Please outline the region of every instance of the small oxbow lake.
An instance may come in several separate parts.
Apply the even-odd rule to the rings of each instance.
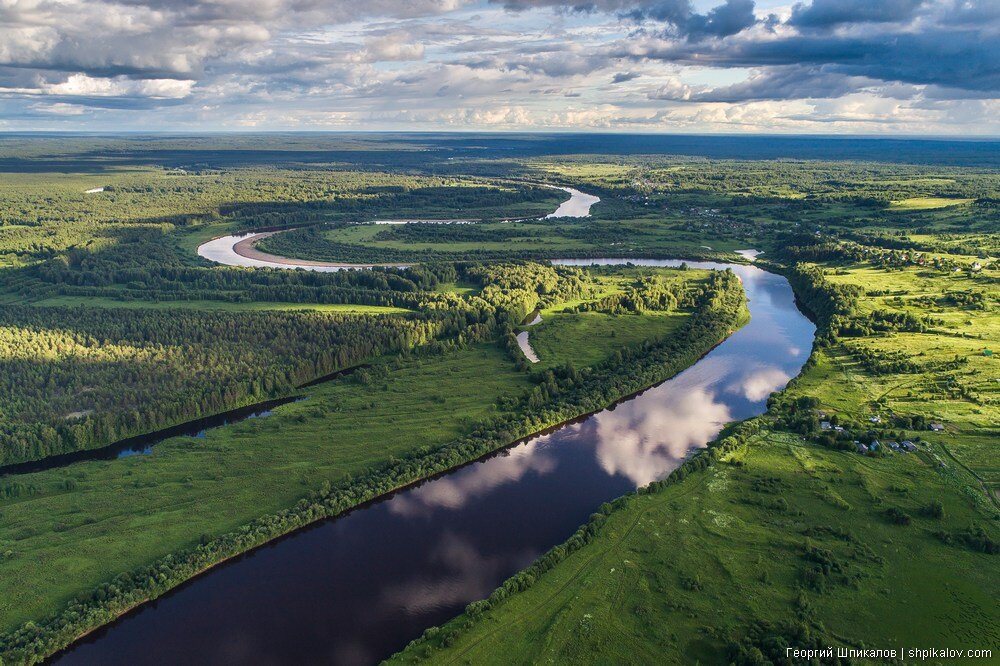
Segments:
[[[695,450],[714,438],[724,424],[763,413],[768,394],[783,387],[800,369],[810,353],[815,328],[796,308],[793,292],[785,278],[751,266],[686,261],[692,268],[733,269],[742,279],[753,319],[688,369],[661,384],[599,412],[418,485],[403,490],[337,518],[322,521],[219,566],[78,642],[54,660],[64,664],[217,663],[263,664],[290,663],[373,664],[399,650],[427,628],[448,621],[472,601],[486,597],[501,582],[568,537],[601,503],[667,475]],[[618,264],[677,266],[680,260],[586,260],[554,261],[565,265]]]

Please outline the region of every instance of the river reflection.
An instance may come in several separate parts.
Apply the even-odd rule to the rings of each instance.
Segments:
[[[58,658],[65,663],[96,664],[172,663],[199,664],[229,663],[252,664],[305,663],[372,664],[396,651],[428,627],[446,621],[554,545],[566,539],[603,502],[668,474],[696,449],[712,439],[726,422],[762,413],[767,396],[799,372],[815,330],[794,306],[791,290],[784,278],[747,266],[734,267],[745,283],[753,319],[697,363],[667,382],[604,411],[333,520],[322,522],[220,567],[86,639]]]
[[[627,404],[595,416],[587,425],[592,428],[596,446],[595,453],[602,470],[611,475],[624,475],[636,488],[660,478],[683,462],[693,447],[697,447],[712,439],[731,418],[729,407],[715,398],[715,394],[697,386],[669,391],[671,402],[661,409],[647,410]]]

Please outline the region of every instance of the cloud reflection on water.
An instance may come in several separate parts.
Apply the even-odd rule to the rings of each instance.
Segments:
[[[741,395],[751,402],[758,402],[766,399],[771,393],[784,387],[791,378],[787,372],[774,366],[760,366],[753,368],[749,368],[740,379],[725,389],[732,394]]]
[[[448,532],[440,536],[440,541],[434,546],[422,568],[427,572],[421,576],[383,589],[377,605],[402,610],[406,615],[420,614],[475,599],[487,597],[496,586],[496,581],[503,573],[520,567],[536,558],[539,553],[533,549],[518,549],[513,552],[502,552],[491,555],[480,551],[468,540],[455,533]]]
[[[545,475],[554,471],[558,464],[556,458],[539,449],[539,445],[543,437],[519,447],[513,448],[501,455],[468,467],[453,475],[439,478],[404,495],[393,497],[389,507],[391,513],[405,517],[428,516],[435,510],[441,508],[454,510],[462,508],[469,499],[486,495],[502,485],[517,482],[529,473]]]
[[[670,399],[659,402],[657,410],[635,409],[628,402],[611,411],[601,412],[591,418],[597,436],[596,453],[600,465],[610,475],[620,474],[628,478],[637,486],[645,485],[659,478],[682,462],[692,448],[702,446],[719,432],[724,424],[732,419],[729,407],[716,399],[715,394],[699,387],[679,390]]]

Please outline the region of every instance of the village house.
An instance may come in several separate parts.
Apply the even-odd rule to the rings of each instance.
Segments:
[[[935,432],[940,432],[944,431],[944,425],[941,423],[933,422],[929,424],[929,429]]]

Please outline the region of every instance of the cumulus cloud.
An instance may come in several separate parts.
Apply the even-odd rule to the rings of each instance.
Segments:
[[[411,61],[424,59],[424,46],[414,41],[412,35],[405,31],[395,31],[388,34],[367,39],[362,55],[362,59],[373,62],[400,61]]]
[[[323,0],[0,0],[0,95],[8,118],[31,128],[30,118],[71,120],[82,109],[95,109],[86,120],[120,128],[126,108],[142,112],[134,118],[156,117],[158,126],[198,126],[206,121],[268,127],[555,127],[881,131],[885,129],[957,131],[962,123],[975,126],[974,133],[991,133],[998,123],[990,114],[1000,96],[1000,4],[989,0],[813,0],[796,3],[779,16],[759,10],[752,0],[719,0],[714,7],[695,6],[688,0],[411,0]]]
[[[612,83],[616,84],[620,83],[624,83],[635,79],[641,76],[641,74],[636,72],[616,72],[612,78]]]

